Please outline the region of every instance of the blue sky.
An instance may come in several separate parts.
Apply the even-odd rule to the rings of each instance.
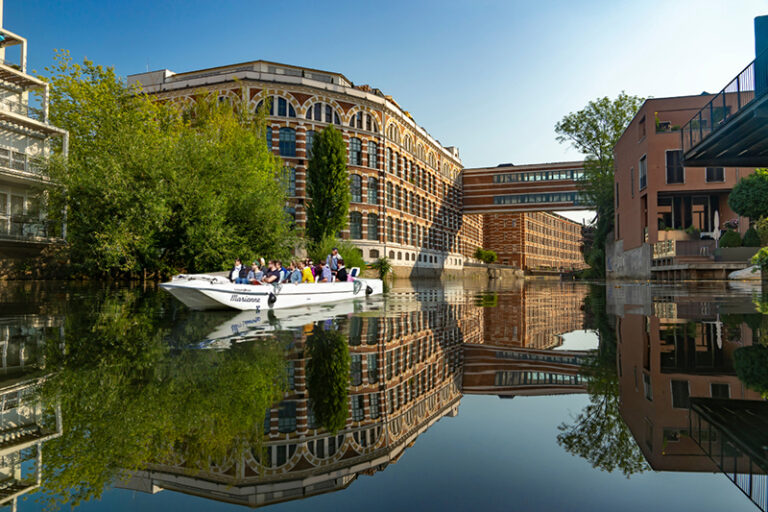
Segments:
[[[495,165],[505,161],[519,164],[578,159],[579,153],[555,141],[554,124],[598,96],[614,96],[623,90],[631,94],[660,97],[718,91],[754,58],[753,17],[768,13],[768,1],[536,1],[422,1],[350,2],[163,0],[4,0],[4,27],[29,39],[29,66],[39,71],[51,62],[54,48],[67,48],[78,61],[86,56],[98,63],[114,66],[120,75],[165,68],[178,72],[250,60],[263,59],[340,72],[357,84],[368,83],[391,95],[443,145],[458,145],[466,167]]]

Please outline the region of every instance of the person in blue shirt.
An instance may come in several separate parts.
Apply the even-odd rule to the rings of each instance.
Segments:
[[[290,276],[290,282],[296,284],[301,283],[302,279],[302,272],[296,262],[294,260],[289,267],[291,271]]]
[[[338,251],[338,248],[334,247],[331,252],[327,257],[326,261],[326,265],[330,270],[333,275],[335,275],[338,269],[338,261],[341,257]]]
[[[261,280],[264,274],[259,267],[258,262],[254,261],[249,272],[247,276],[247,281],[252,284],[256,281],[257,282]]]
[[[320,261],[321,272],[318,277],[317,282],[332,282],[332,276],[331,271],[326,262]]]

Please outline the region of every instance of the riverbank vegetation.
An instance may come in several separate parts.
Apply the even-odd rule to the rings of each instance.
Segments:
[[[582,110],[568,114],[555,126],[558,142],[563,143],[568,142],[585,156],[584,175],[581,189],[588,202],[596,212],[596,224],[584,234],[588,240],[584,247],[584,260],[590,267],[583,275],[589,278],[605,278],[605,245],[608,235],[614,228],[614,163],[613,148],[643,103],[644,99],[621,92],[615,99],[604,97],[591,101]]]
[[[75,275],[127,277],[151,274],[162,276],[181,270],[191,272],[225,269],[235,257],[249,258],[257,256],[287,258],[298,239],[286,214],[286,182],[280,159],[272,154],[266,143],[265,115],[253,114],[242,104],[201,93],[193,103],[182,105],[159,101],[128,85],[110,69],[87,60],[80,64],[74,63],[67,52],[59,52],[45,78],[51,83],[50,122],[70,131],[69,159],[55,158],[40,163],[43,173],[59,185],[46,193],[48,218],[62,221],[66,215],[69,262]]]

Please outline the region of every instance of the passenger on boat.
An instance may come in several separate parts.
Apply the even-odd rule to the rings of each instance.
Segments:
[[[305,261],[305,266],[309,268],[311,273],[314,279],[316,276],[316,269],[312,259],[308,259],[306,260]]]
[[[291,262],[291,268],[292,270],[290,276],[290,282],[296,284],[301,283],[302,279],[302,272],[299,268],[299,263],[295,262]]]
[[[314,283],[315,280],[310,267],[306,265],[304,261],[298,261],[298,268],[300,271],[302,276],[301,283]]]
[[[338,248],[334,247],[331,253],[327,255],[326,262],[326,266],[329,267],[332,274],[335,275],[338,269],[338,261],[341,257],[338,252]]]
[[[262,280],[264,274],[261,270],[257,261],[253,261],[252,264],[251,269],[248,273],[247,277],[247,281],[252,284],[255,284]]]
[[[262,282],[267,283],[275,283],[279,282],[281,276],[280,272],[277,268],[276,262],[274,260],[270,260],[269,263],[268,270],[263,278]]]
[[[339,257],[337,261],[338,267],[335,278],[337,282],[338,281],[344,282],[348,280],[348,275],[346,267],[345,268],[343,259]]]
[[[285,269],[282,265],[282,261],[280,260],[275,260],[275,265],[276,269],[279,273],[279,282],[281,283],[286,281],[288,273],[287,269]]]
[[[321,271],[318,277],[317,282],[332,282],[332,276],[330,268],[326,264],[326,263],[322,261],[319,263]]]
[[[242,265],[242,262],[240,258],[236,258],[235,263],[233,267],[229,273],[229,277],[230,281],[239,284],[246,284],[249,282],[247,280],[248,268]]]

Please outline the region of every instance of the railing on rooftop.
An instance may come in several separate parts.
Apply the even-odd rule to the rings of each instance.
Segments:
[[[691,119],[681,130],[683,152],[686,153],[713,133],[725,125],[756,98],[763,95],[768,89],[768,50],[760,55],[745,68]]]

